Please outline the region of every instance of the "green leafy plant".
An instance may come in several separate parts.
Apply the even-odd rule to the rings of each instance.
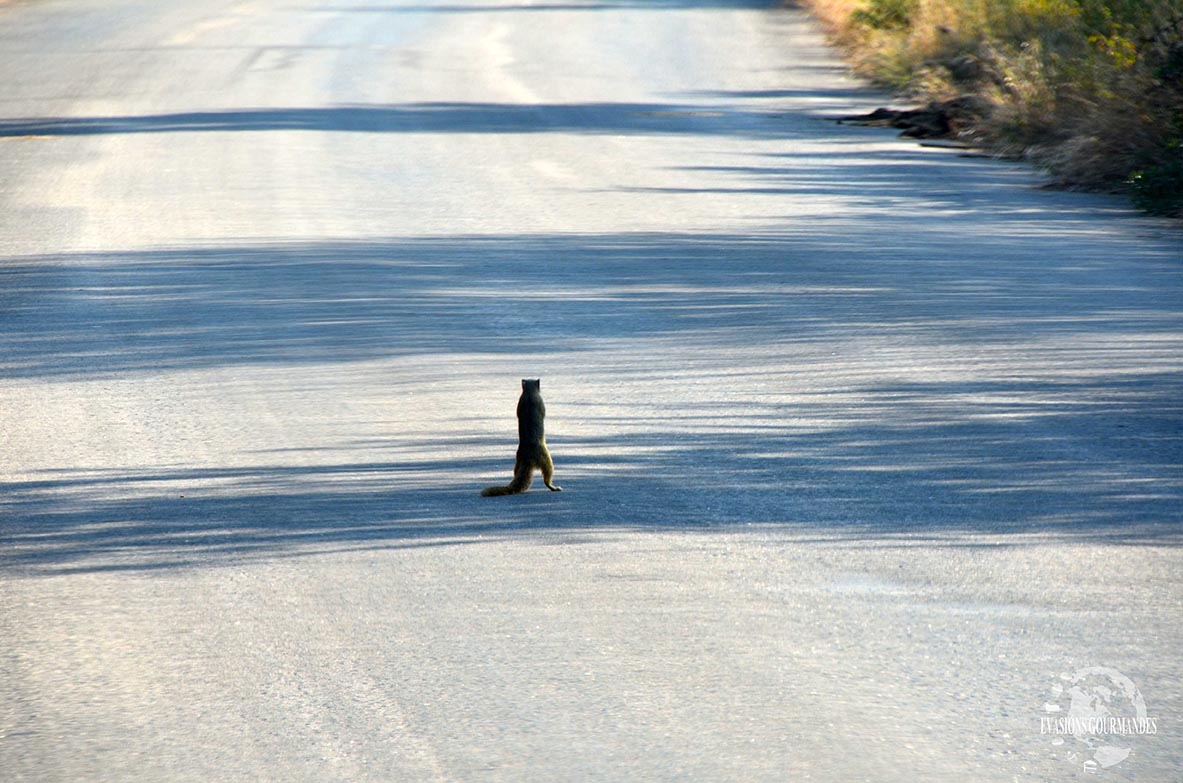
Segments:
[[[906,29],[910,26],[912,18],[918,7],[918,0],[869,0],[865,6],[854,11],[851,18],[854,23],[878,30],[901,30]]]

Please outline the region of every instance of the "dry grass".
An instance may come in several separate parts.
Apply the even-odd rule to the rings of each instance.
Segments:
[[[917,100],[942,100],[969,94],[982,99],[991,110],[962,129],[967,139],[1005,155],[1028,158],[1049,171],[1064,186],[1127,191],[1147,211],[1183,217],[1183,0],[805,0],[860,72]]]

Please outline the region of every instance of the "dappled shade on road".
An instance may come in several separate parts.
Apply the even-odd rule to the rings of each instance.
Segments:
[[[533,497],[492,511],[474,496],[482,477],[505,472],[505,458],[479,457],[482,437],[335,443],[368,459],[283,467],[283,454],[268,453],[257,467],[66,470],[0,486],[10,537],[2,564],[41,570],[162,567],[329,549],[465,544],[539,532],[577,535],[586,520],[597,529],[762,524],[865,542],[921,533],[955,546],[961,534],[1049,531],[1104,540],[1178,542],[1183,492],[1176,480],[1183,435],[1178,428],[1180,382],[1164,339],[1179,329],[1179,317],[1154,288],[1175,274],[1170,251],[1149,243],[1140,257],[1116,257],[1104,237],[1089,237],[1069,259],[1052,251],[1066,236],[1089,235],[1088,215],[1032,216],[999,206],[990,244],[965,245],[955,223],[930,224],[899,237],[885,219],[859,232],[803,235],[654,234],[425,237],[353,242],[281,243],[31,258],[0,271],[10,326],[1,338],[9,377],[68,379],[78,373],[113,377],[217,367],[337,363],[346,377],[352,362],[400,357],[552,352],[584,356],[586,381],[610,376],[632,389],[627,422],[592,398],[555,398],[551,407],[586,428],[578,436],[557,428],[551,436],[561,479],[572,491],[548,504]],[[706,375],[718,396],[669,407],[645,401],[650,383],[664,375],[661,345],[705,354],[790,353],[802,361],[793,373]],[[893,345],[977,345],[979,368],[966,368],[934,354],[928,380],[892,375]],[[728,394],[752,385],[782,384],[785,403],[744,403],[738,420]],[[831,373],[833,362],[879,367],[838,386],[810,388],[812,373]],[[60,331],[21,330],[21,315],[43,328],[43,309],[86,313],[87,322],[62,322]],[[604,359],[621,340],[651,346],[645,366]],[[1095,464],[1072,445],[1080,438],[1102,440],[1122,464]],[[1114,288],[1109,269],[1116,261],[1139,270],[1126,288]],[[63,264],[85,272],[89,285],[57,286]],[[813,355],[815,348],[844,345],[863,354]],[[1005,356],[1006,375],[989,369]],[[1004,270],[991,261],[1011,255]]]

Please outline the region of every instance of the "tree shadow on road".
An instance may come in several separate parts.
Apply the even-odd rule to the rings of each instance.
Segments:
[[[784,137],[788,130],[781,113],[746,110],[701,103],[628,103],[622,102],[531,104],[464,102],[424,102],[393,105],[356,105],[298,108],[270,108],[185,112],[145,115],[11,119],[0,121],[0,138],[110,135],[115,134],[300,131],[330,133],[499,134],[566,133],[626,135],[737,135],[757,138]],[[818,91],[816,96],[834,99],[833,91]]]
[[[1175,368],[1171,345],[1179,330],[1179,251],[1168,241],[1148,241],[1138,248],[1094,228],[1096,212],[1052,213],[988,201],[989,181],[950,180],[947,191],[917,194],[906,185],[906,164],[891,161],[857,175],[882,200],[922,199],[942,211],[938,218],[815,218],[781,232],[600,234],[412,237],[361,241],[283,242],[13,257],[0,266],[0,372],[15,378],[98,377],[240,365],[343,362],[432,354],[490,354],[598,350],[603,340],[677,340],[680,344],[719,348],[764,345],[769,351],[848,342],[856,352],[886,349],[892,341],[982,342],[982,350],[1004,350],[1043,338],[1048,360],[1093,359],[1105,352],[1144,372]],[[808,174],[807,187],[824,187]]]
[[[1047,541],[1183,546],[1183,486],[1178,471],[1183,449],[1176,378],[1138,376],[1088,385],[1001,381],[982,384],[909,384],[861,391],[864,403],[845,406],[841,425],[818,426],[817,421],[835,414],[823,393],[811,404],[771,405],[735,417],[724,403],[701,403],[673,411],[637,410],[624,414],[637,431],[612,437],[551,439],[565,493],[535,492],[507,498],[481,498],[482,477],[507,478],[507,459],[475,458],[472,439],[390,442],[390,461],[213,468],[170,467],[154,471],[64,470],[1,485],[5,538],[0,567],[23,573],[57,573],[228,565],[257,559],[342,551],[466,545],[526,536],[544,542],[639,530],[771,530],[797,538],[873,546],[994,546]],[[574,402],[565,415],[618,429],[622,411],[602,404],[582,413]],[[1094,432],[1108,440],[1105,463],[1079,453],[1079,442]],[[370,455],[385,447],[367,442],[356,447]],[[1049,411],[1041,399],[1069,399]]]
[[[758,526],[870,542],[898,536],[935,537],[950,545],[973,545],[978,537],[1040,532],[1072,539],[1178,544],[1183,504],[1183,380],[1179,371],[1180,299],[1178,243],[1147,230],[1141,244],[1108,232],[1106,201],[1061,195],[1048,200],[1014,189],[1014,169],[950,160],[922,189],[908,180],[930,162],[919,152],[868,159],[765,157],[762,162],[701,174],[750,181],[753,198],[768,187],[842,197],[858,214],[786,219],[781,229],[752,232],[467,235],[314,242],[267,242],[9,258],[0,269],[0,371],[19,383],[138,378],[212,368],[325,366],[413,357],[567,356],[589,384],[609,377],[623,399],[582,398],[576,388],[550,406],[580,420],[580,435],[551,433],[565,491],[494,500],[477,497],[482,478],[509,474],[503,459],[492,463],[473,442],[444,439],[417,451],[397,436],[388,444],[324,443],[328,454],[358,452],[360,459],[286,465],[281,454],[242,468],[175,466],[137,472],[74,468],[7,481],[0,488],[5,567],[37,571],[193,566],[324,550],[476,543],[508,536],[578,536],[588,531]],[[700,389],[675,406],[646,403],[656,382],[675,400],[690,368]],[[826,178],[826,169],[858,165],[859,171]]]
[[[4,270],[6,373],[29,380],[116,378],[217,367],[344,363],[397,357],[559,352],[586,357],[585,380],[608,379],[627,395],[615,400],[580,398],[578,385],[550,406],[586,434],[550,434],[566,492],[484,500],[479,487],[508,476],[508,455],[490,461],[473,439],[322,444],[333,455],[355,450],[364,460],[285,465],[281,454],[238,468],[169,466],[156,471],[64,470],[0,485],[5,534],[4,566],[30,572],[196,566],[323,551],[473,544],[516,536],[561,540],[612,530],[770,528],[803,536],[871,543],[910,541],[975,547],[985,535],[1021,542],[1032,532],[1076,540],[1179,545],[1183,503],[1183,399],[1176,347],[1179,324],[1174,251],[1148,242],[1137,257],[1116,255],[1083,215],[1059,220],[1053,233],[1027,215],[1000,215],[991,243],[970,245],[933,227],[923,241],[874,236],[604,235],[422,238],[184,249],[28,259]],[[681,356],[707,357],[695,381],[708,389],[674,408],[649,397],[654,383],[679,383]],[[916,351],[930,351],[931,367],[920,376],[893,366]],[[1057,247],[1075,232],[1086,238],[1068,255]],[[976,346],[979,358],[965,367],[966,345]],[[754,355],[750,368],[728,357]]]

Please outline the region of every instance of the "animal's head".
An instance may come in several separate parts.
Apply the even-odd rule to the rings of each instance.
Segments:
[[[522,387],[524,392],[540,391],[540,379],[522,379]]]

